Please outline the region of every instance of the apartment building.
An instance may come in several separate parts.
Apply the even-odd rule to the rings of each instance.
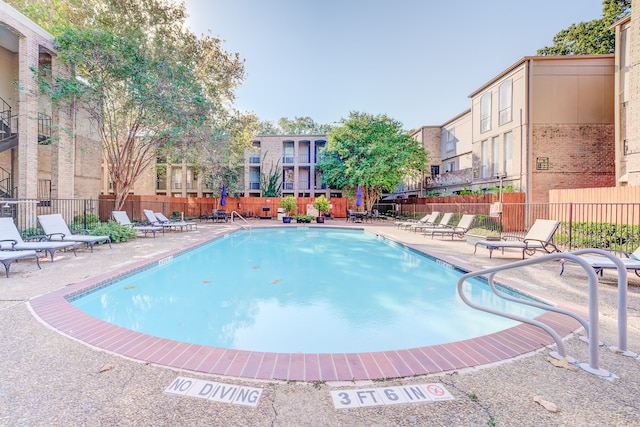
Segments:
[[[428,155],[429,161],[429,173],[423,181],[422,195],[457,193],[465,189],[470,189],[472,182],[472,169],[473,165],[472,146],[472,119],[471,110],[469,109],[439,126],[424,127],[421,129],[429,131],[417,131],[413,136],[421,135],[417,139],[421,141]],[[413,189],[414,192],[419,189]]]
[[[39,94],[39,89],[32,70],[39,70],[52,76],[62,71],[58,65],[51,35],[4,2],[0,2],[0,197],[6,198],[37,199],[98,197],[100,186],[99,166],[102,154],[99,142],[93,137],[96,133],[82,112],[71,108],[54,108],[48,98]],[[27,203],[18,205],[22,209],[32,210],[28,216],[33,217],[36,207]]]
[[[504,183],[526,193],[526,201],[534,203],[548,201],[548,190],[563,188],[607,187],[615,185],[613,83],[614,55],[585,56],[525,57],[470,95],[473,121],[473,182],[475,187],[493,186],[500,177],[504,178]]]
[[[321,173],[316,169],[316,165],[319,160],[319,155],[326,145],[327,135],[262,135],[255,137],[251,148],[245,150],[244,181],[244,197],[259,197],[264,194],[263,181],[272,181],[274,187],[281,191],[282,196],[291,195],[297,197],[315,197],[321,195],[333,198],[343,197],[341,190],[327,188],[321,181]]]
[[[130,190],[130,194],[141,195],[153,195],[175,197],[214,197],[219,196],[219,188],[214,189],[211,185],[211,180],[207,180],[194,166],[183,159],[178,161],[159,156],[153,165],[144,170]],[[103,164],[101,194],[113,194],[113,187],[110,181],[107,168]]]
[[[532,56],[523,58],[470,94],[471,108],[440,126],[440,155],[442,163],[439,175],[433,173],[426,183],[426,192],[444,194],[458,192],[463,188],[479,190],[505,185],[526,193],[526,200],[532,203],[548,201],[548,190],[556,189],[615,186],[616,177],[614,159],[614,55],[595,55],[591,56]]]

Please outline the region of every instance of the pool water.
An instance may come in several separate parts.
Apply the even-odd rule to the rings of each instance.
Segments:
[[[235,232],[95,291],[72,302],[78,308],[97,318],[139,332],[178,341],[224,348],[283,353],[331,353],[380,351],[427,346],[477,337],[514,326],[516,322],[474,310],[463,303],[457,295],[456,286],[461,272],[444,263],[365,231],[352,229],[287,227],[258,229]],[[465,283],[465,291],[472,299],[512,313],[531,318],[541,314],[539,310],[505,301],[494,296],[485,283],[477,282],[472,285]]]

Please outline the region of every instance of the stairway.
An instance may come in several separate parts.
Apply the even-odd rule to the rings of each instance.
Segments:
[[[13,118],[11,107],[0,97],[0,152],[2,152],[14,148],[18,145],[17,127],[17,118]],[[15,122],[16,126],[12,126],[13,122]]]
[[[17,147],[18,143],[17,126],[17,118],[12,117],[11,107],[0,97],[0,153],[11,149]],[[8,171],[0,167],[0,198],[9,198],[13,197],[12,194],[13,183],[12,174]],[[15,122],[15,126],[11,125]]]

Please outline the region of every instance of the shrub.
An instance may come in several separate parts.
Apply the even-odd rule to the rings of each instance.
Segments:
[[[292,217],[299,223],[310,223],[314,218],[314,217],[310,215],[299,214]]]
[[[85,223],[87,229],[92,229],[100,224],[100,220],[98,216],[90,213],[91,214],[82,214],[74,216],[73,221],[70,228],[73,230],[81,229],[85,229]]]
[[[595,248],[631,251],[635,250],[640,244],[640,231],[638,225],[619,224],[588,222],[573,222],[571,233],[571,248]],[[569,243],[568,222],[563,222],[554,236],[554,243],[567,246]]]
[[[101,223],[91,230],[90,234],[95,235],[109,235],[111,239],[112,243],[127,242],[127,241],[136,237],[136,231],[130,227],[126,226],[114,221],[110,221],[106,223]]]

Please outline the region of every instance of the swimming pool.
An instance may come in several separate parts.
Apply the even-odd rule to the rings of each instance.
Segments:
[[[514,326],[515,322],[472,309],[461,301],[456,292],[457,279],[462,273],[449,265],[363,230],[288,227],[236,232],[113,283],[72,301],[76,307],[95,317],[130,330],[177,341],[221,348],[276,353],[350,353],[394,350],[441,344],[487,335]],[[531,318],[541,313],[538,309],[510,303],[493,295],[484,283],[476,283],[465,290],[471,298],[512,313]]]

